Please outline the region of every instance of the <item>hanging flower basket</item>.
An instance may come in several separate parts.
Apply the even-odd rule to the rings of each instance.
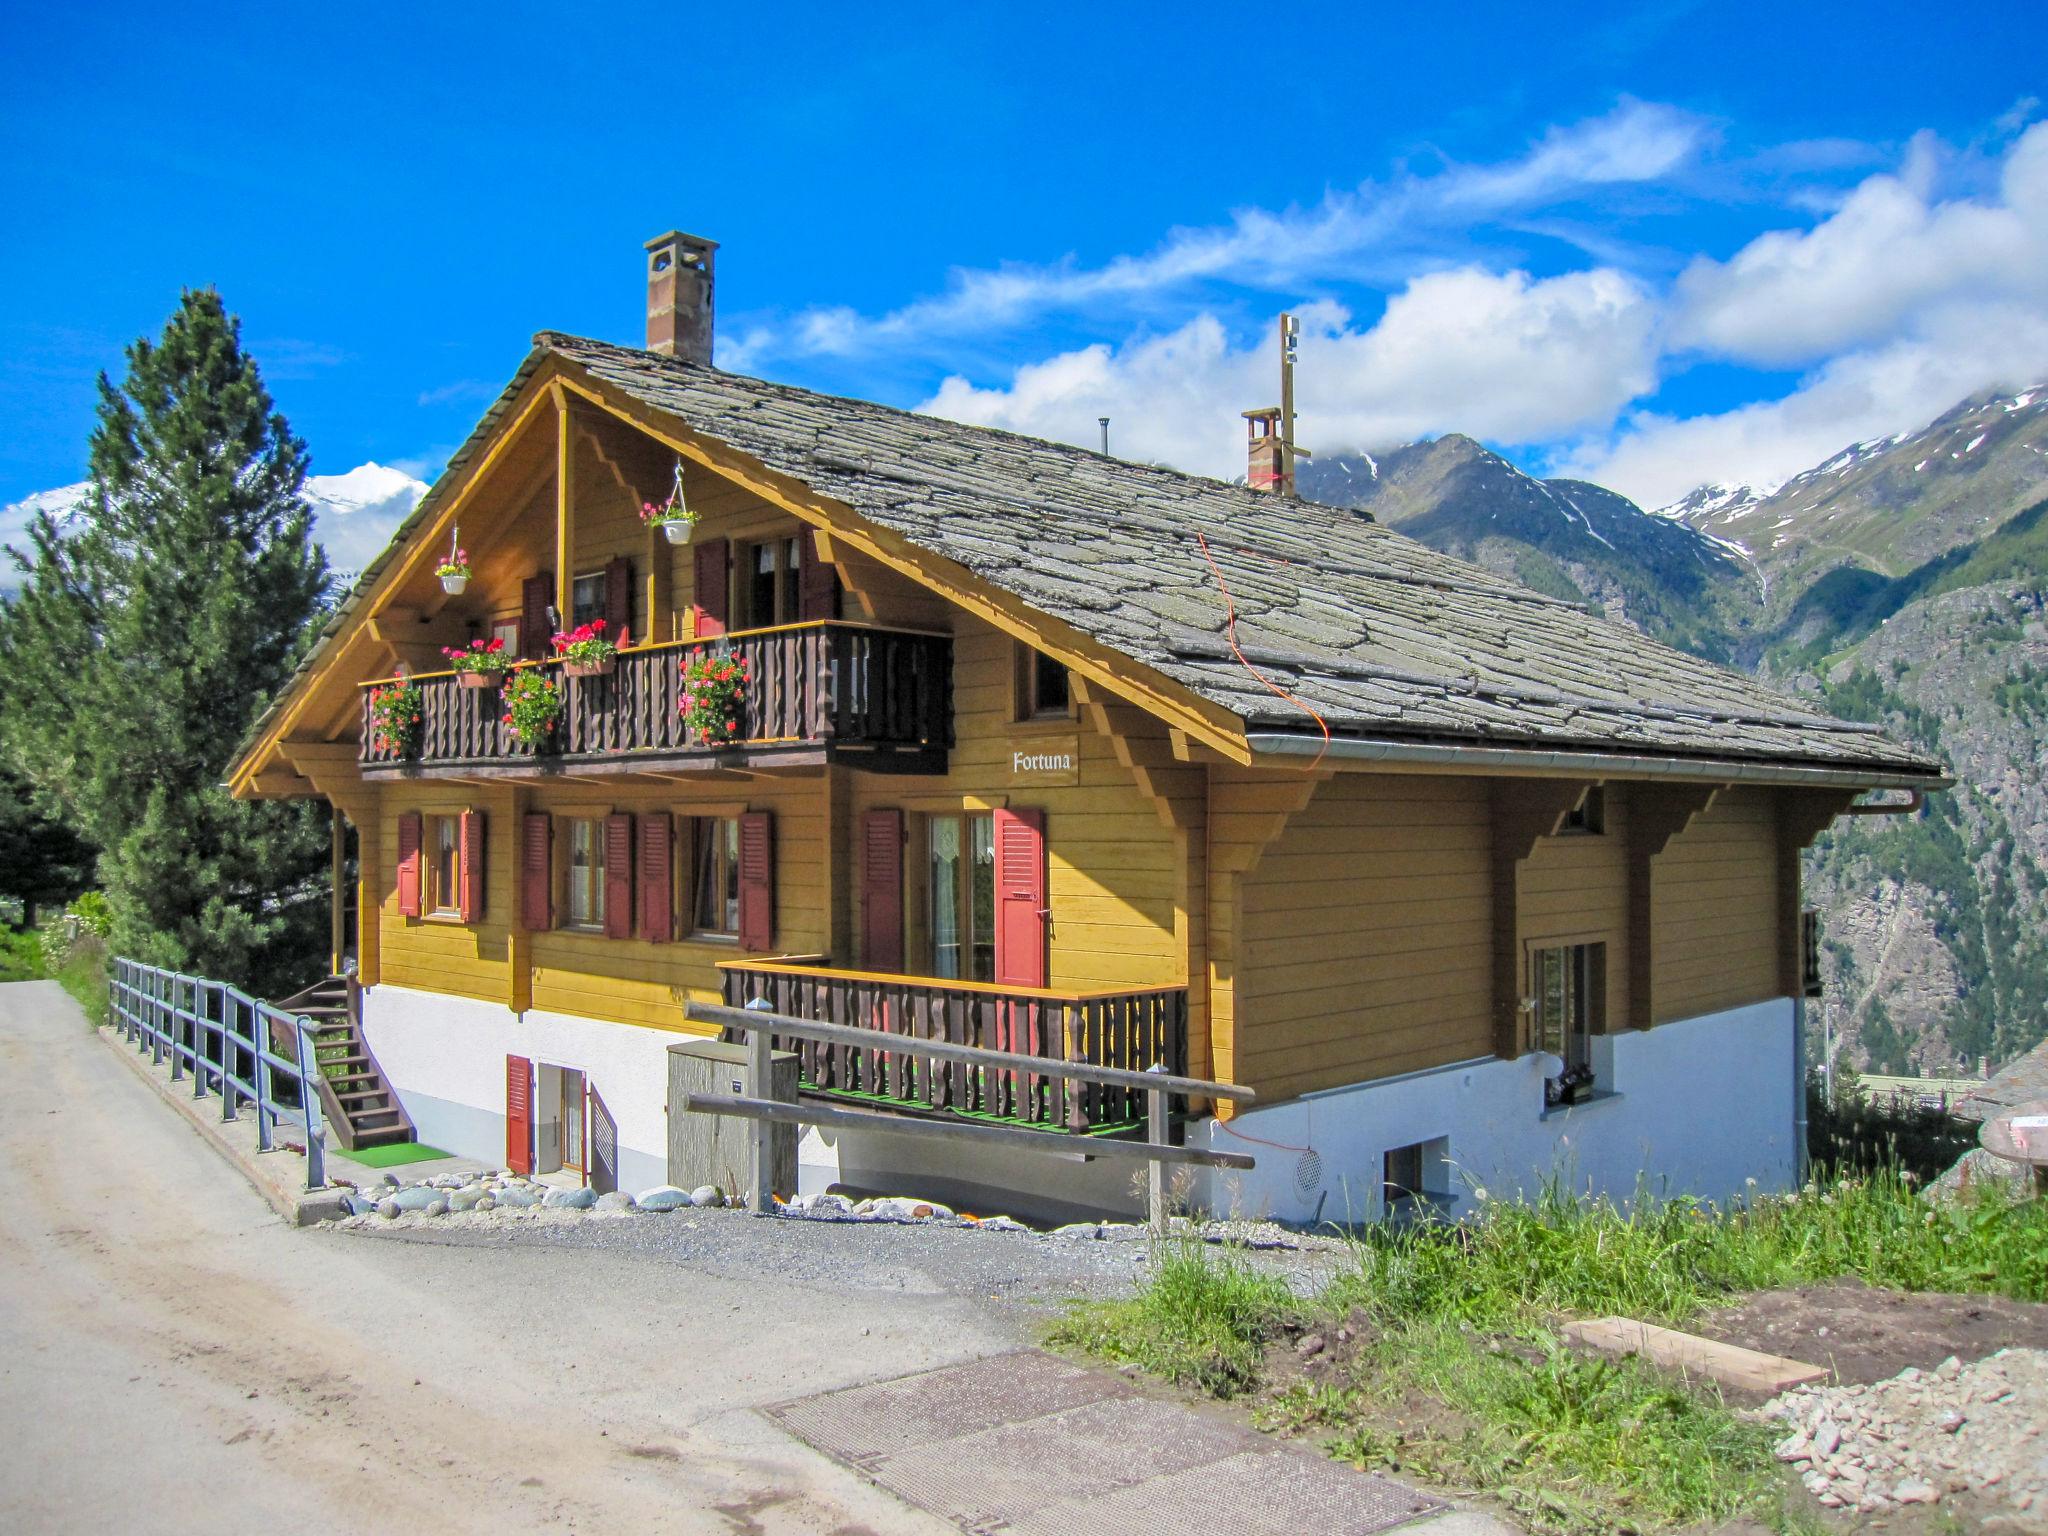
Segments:
[[[504,708],[503,723],[521,745],[537,748],[546,745],[553,735],[562,710],[562,696],[559,687],[540,671],[528,669],[517,672],[502,693]]]
[[[676,463],[671,495],[663,502],[644,502],[640,514],[642,522],[651,527],[658,527],[671,545],[685,545],[691,538],[699,515],[686,506],[680,459]]]
[[[684,693],[678,708],[688,734],[707,746],[716,747],[734,744],[744,739],[744,697],[749,675],[746,663],[728,653],[716,652],[692,656],[683,666]]]
[[[690,542],[695,525],[692,521],[675,520],[660,523],[661,530],[668,543],[672,545],[684,545]]]
[[[450,595],[460,595],[465,591],[469,580],[468,573],[443,573],[440,578],[443,591]]]
[[[573,677],[592,677],[612,673],[620,645],[604,637],[605,620],[597,619],[566,633],[557,633],[552,638],[553,649],[562,661],[564,674]]]
[[[465,590],[472,574],[470,560],[465,550],[452,546],[450,553],[435,569],[445,593],[458,596]]]
[[[372,748],[378,754],[405,759],[414,757],[419,750],[424,714],[424,693],[417,683],[402,679],[398,682],[373,689],[370,698]]]
[[[504,643],[499,637],[486,640],[478,638],[465,648],[444,647],[443,652],[457,676],[459,686],[470,689],[496,689],[502,682],[505,670],[502,658]]]

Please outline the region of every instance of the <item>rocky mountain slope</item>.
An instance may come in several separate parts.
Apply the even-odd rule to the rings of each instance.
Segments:
[[[1969,399],[1919,431],[1854,445],[1779,487],[1707,485],[1653,514],[1598,486],[1533,478],[1468,439],[1450,437],[1375,454],[1336,455],[1301,469],[1302,494],[1361,508],[1412,536],[1629,619],[1657,638],[1749,671],[1930,747],[1952,766],[1959,784],[1914,816],[1846,821],[1820,841],[1809,861],[1810,896],[1824,911],[1829,1002],[1848,1063],[1889,1071],[1995,1068],[2048,1033],[2048,553],[2048,387]]]

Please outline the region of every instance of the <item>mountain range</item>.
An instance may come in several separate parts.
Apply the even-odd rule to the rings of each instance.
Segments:
[[[1912,816],[1858,818],[1823,836],[1808,859],[1809,898],[1823,910],[1828,1005],[1849,1063],[1889,1072],[1994,1069],[2048,1033],[2048,697],[2048,385],[1967,399],[1920,430],[1855,444],[1776,487],[1708,484],[1654,511],[1586,482],[1533,477],[1470,439],[1453,435],[1379,452],[1332,455],[1300,466],[1302,495],[1363,510],[1406,534],[1634,624],[1652,635],[1925,745],[1950,764],[1958,783]]]

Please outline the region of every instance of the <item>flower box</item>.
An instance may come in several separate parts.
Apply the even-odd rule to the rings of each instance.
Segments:
[[[580,662],[576,661],[564,661],[563,672],[565,676],[582,678],[608,676],[614,671],[616,655],[598,660]]]
[[[461,688],[481,690],[495,689],[501,686],[504,675],[502,671],[469,670],[458,672],[458,683]]]

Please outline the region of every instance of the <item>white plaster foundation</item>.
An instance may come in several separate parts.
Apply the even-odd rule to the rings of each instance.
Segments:
[[[1534,1195],[1554,1177],[1566,1191],[1630,1200],[1640,1188],[1655,1198],[1694,1195],[1719,1201],[1748,1191],[1750,1178],[1765,1193],[1790,1189],[1798,1176],[1794,1125],[1799,1086],[1790,998],[1594,1039],[1593,1060],[1601,1099],[1545,1112],[1539,1058],[1481,1058],[1435,1070],[1326,1091],[1240,1115],[1226,1127],[1208,1119],[1189,1127],[1188,1143],[1257,1156],[1256,1170],[1205,1173],[1200,1196],[1213,1214],[1345,1222],[1372,1221],[1385,1214],[1380,1188],[1388,1150],[1438,1141],[1424,1161],[1440,1160],[1424,1183],[1451,1213],[1472,1208],[1479,1188],[1495,1199]]]
[[[1480,1187],[1498,1199],[1533,1194],[1555,1177],[1567,1191],[1629,1199],[1641,1188],[1656,1197],[1690,1194],[1722,1201],[1749,1188],[1781,1192],[1796,1181],[1795,1117],[1798,1089],[1792,1000],[1779,1000],[1594,1040],[1599,1100],[1546,1113],[1538,1058],[1484,1059],[1328,1091],[1239,1115],[1227,1128],[1208,1118],[1188,1126],[1188,1144],[1253,1154],[1260,1164],[1253,1171],[1195,1171],[1190,1194],[1213,1214],[1362,1223],[1385,1215],[1379,1187],[1387,1150],[1426,1142],[1427,1185],[1452,1212],[1470,1208]],[[497,1165],[505,1158],[505,1056],[584,1070],[618,1125],[621,1187],[634,1192],[666,1181],[667,1032],[382,985],[364,992],[364,1034],[425,1142]],[[1104,1159],[1089,1162],[874,1132],[805,1130],[799,1144],[800,1193],[834,1187],[922,1196],[975,1212],[1056,1219],[1137,1215],[1142,1163]]]

